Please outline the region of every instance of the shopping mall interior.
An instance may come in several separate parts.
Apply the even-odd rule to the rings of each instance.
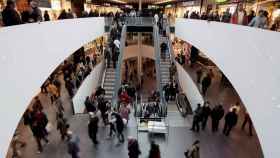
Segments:
[[[2,90],[0,101],[1,105],[0,116],[1,131],[0,138],[0,157],[13,158],[127,158],[201,158],[278,158],[280,154],[277,142],[280,138],[280,129],[277,125],[280,114],[280,95],[277,90],[280,85],[279,59],[280,27],[280,1],[274,0],[130,0],[0,0],[0,41],[1,45],[0,62],[1,81],[0,86]]]

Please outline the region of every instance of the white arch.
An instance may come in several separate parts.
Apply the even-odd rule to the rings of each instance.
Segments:
[[[104,33],[104,18],[84,18],[82,19],[76,19],[38,23],[14,26],[0,29],[0,43],[1,47],[0,60],[0,74],[1,72],[0,83],[1,90],[0,101],[1,108],[0,111],[0,122],[1,126],[0,143],[0,157],[5,157],[6,155],[9,144],[15,129],[22,115],[33,96],[37,94],[41,85],[54,69],[67,57],[83,45],[96,38]]]
[[[265,157],[270,158],[278,158],[280,155],[278,140],[280,140],[280,127],[277,125],[280,118],[280,95],[279,91],[280,83],[280,73],[279,69],[280,65],[279,59],[280,59],[279,49],[280,37],[280,33],[243,26],[221,23],[195,20],[177,19],[176,24],[176,36],[194,45],[212,59],[229,79],[237,91],[250,114],[258,135],[262,148]]]

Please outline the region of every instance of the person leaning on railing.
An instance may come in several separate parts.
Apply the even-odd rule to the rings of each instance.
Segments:
[[[5,8],[2,12],[1,14],[2,14],[3,25],[6,26],[18,25],[22,23],[21,18],[19,14],[16,10],[16,5],[14,1],[10,0],[7,1],[7,6]]]

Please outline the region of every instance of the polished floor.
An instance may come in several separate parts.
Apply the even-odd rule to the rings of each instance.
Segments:
[[[220,132],[213,134],[208,127],[206,130],[199,133],[194,133],[189,130],[192,122],[192,115],[185,118],[182,118],[178,112],[173,102],[168,105],[168,116],[169,132],[166,136],[155,135],[151,137],[146,133],[137,133],[136,122],[132,115],[128,126],[125,131],[125,136],[132,136],[138,139],[142,153],[141,158],[148,157],[149,145],[150,140],[155,140],[160,146],[162,158],[184,158],[183,152],[190,147],[193,142],[198,138],[201,142],[201,158],[262,158],[262,152],[256,134],[252,137],[248,136],[248,134],[240,129],[241,124],[243,120],[243,115],[240,113],[238,124],[233,130],[230,136],[226,137]],[[97,146],[93,145],[88,136],[87,131],[88,116],[85,114],[71,115],[72,111],[68,95],[64,88],[62,88],[62,98],[68,119],[71,125],[71,129],[80,139],[80,146],[81,150],[80,155],[81,158],[90,158],[94,157],[99,158],[127,158],[127,141],[123,144],[118,144],[116,139],[107,139],[108,129],[105,127],[100,127],[98,138],[101,143]],[[18,128],[22,130],[21,139],[27,141],[27,146],[21,150],[23,158],[70,158],[67,152],[66,146],[66,142],[62,142],[60,139],[59,133],[54,129],[49,136],[50,144],[44,145],[44,151],[40,154],[36,154],[37,149],[35,141],[29,128],[20,124]],[[205,98],[213,104],[222,102],[226,110],[231,104],[241,100],[232,88],[220,87],[218,76],[217,79],[214,79]],[[55,120],[54,116],[50,114],[54,112],[54,105],[50,105],[48,97],[44,95],[40,95],[40,99],[45,106],[46,111],[50,120]],[[196,66],[192,69],[186,67],[186,71],[195,79],[195,72]],[[220,130],[223,126],[223,120],[220,125]]]

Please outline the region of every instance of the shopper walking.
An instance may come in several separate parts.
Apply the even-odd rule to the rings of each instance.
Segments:
[[[129,138],[128,141],[128,154],[129,158],[137,158],[139,157],[141,153],[138,142],[137,140],[133,138]]]
[[[185,157],[186,158],[200,158],[200,144],[199,146],[200,142],[199,140],[196,140],[193,144],[190,149],[189,149],[184,153]]]
[[[70,132],[68,133],[70,140],[69,140],[67,145],[68,149],[68,153],[73,157],[71,158],[79,158],[79,154],[80,150],[79,145],[79,139],[78,137],[73,135],[72,132]]]
[[[161,157],[160,153],[160,149],[158,144],[156,144],[153,140],[151,143],[151,148],[150,149],[148,158],[160,158]]]
[[[202,83],[202,92],[203,96],[205,96],[208,88],[210,87],[212,79],[211,78],[209,74],[207,74],[202,80],[201,85]]]
[[[116,131],[115,126],[116,119],[114,117],[113,119],[112,113],[113,115],[113,111],[111,106],[108,106],[107,117],[108,115],[108,122],[110,130],[108,138],[111,138],[114,134],[115,136]]]
[[[61,139],[64,140],[65,140],[65,139],[67,136],[69,140],[69,138],[67,134],[67,130],[69,127],[68,123],[67,125],[67,121],[64,117],[63,119],[63,115],[61,114],[58,115],[57,124],[57,128],[59,131],[61,135]]]
[[[192,128],[190,130],[197,132],[199,132],[200,128],[200,125],[199,125],[201,121],[202,117],[202,109],[200,104],[198,104],[196,109],[195,112],[193,119],[192,126]]]
[[[224,115],[224,110],[222,106],[223,105],[217,105],[219,106],[215,106],[211,112],[212,126],[212,132],[217,132],[219,127],[219,123],[222,118]]]
[[[37,120],[35,120],[32,125],[31,129],[37,143],[38,149],[37,153],[39,154],[40,153],[43,151],[43,147],[41,141],[42,140],[44,140],[48,145],[49,141],[46,136],[45,127],[40,124],[41,123]]]
[[[123,143],[124,141],[124,137],[123,133],[124,125],[123,120],[120,114],[118,113],[113,113],[112,116],[115,117],[116,121],[116,125],[117,133],[119,141],[119,143]]]
[[[90,121],[88,125],[88,131],[89,137],[90,137],[92,141],[95,145],[99,143],[97,140],[98,124],[99,120],[98,118],[94,113],[90,113]]]
[[[229,135],[232,129],[237,123],[238,119],[238,115],[236,113],[236,109],[233,109],[233,111],[228,112],[225,117],[225,123],[223,132],[226,136],[230,136]]]
[[[241,129],[244,130],[247,123],[248,123],[249,133],[250,136],[253,136],[252,127],[253,126],[252,121],[250,117],[248,112],[246,111],[244,115],[244,120],[242,124]]]
[[[201,117],[202,121],[202,130],[205,130],[205,128],[207,124],[208,118],[209,117],[211,113],[211,109],[209,105],[210,104],[207,100],[202,108],[202,119]]]

